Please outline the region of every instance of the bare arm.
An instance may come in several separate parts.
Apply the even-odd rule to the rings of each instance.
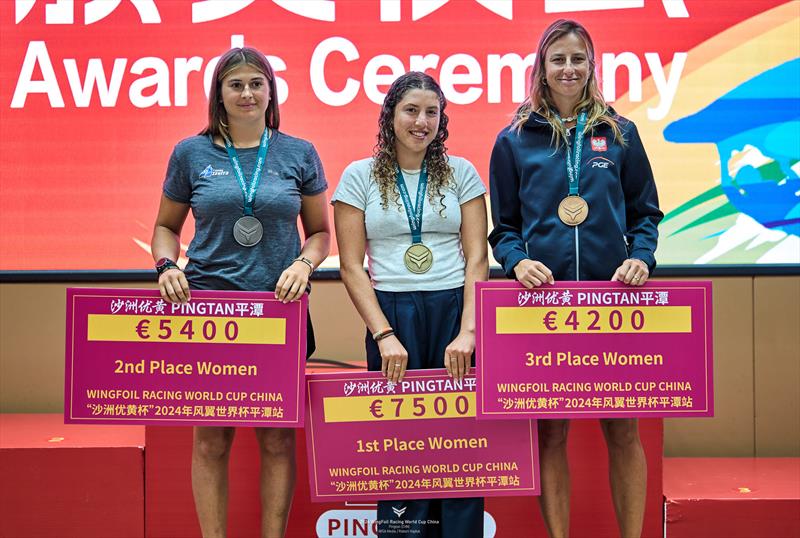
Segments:
[[[457,379],[462,379],[469,369],[473,352],[475,348],[475,317],[474,313],[475,297],[475,282],[488,279],[488,264],[486,235],[487,231],[486,209],[485,198],[480,196],[461,205],[461,242],[466,264],[465,269],[464,298],[460,332],[445,350],[444,364],[451,376]]]
[[[324,192],[314,195],[302,197],[300,216],[306,238],[299,256],[309,260],[316,269],[330,253],[330,230],[326,198]],[[285,303],[299,299],[307,289],[308,281],[313,269],[301,261],[294,261],[283,271],[276,284],[275,297]]]
[[[366,231],[363,211],[343,202],[336,202],[334,210],[334,219],[340,258],[340,273],[351,300],[371,333],[388,328],[389,324],[381,309],[369,279],[363,267],[363,262],[366,250]],[[398,339],[393,335],[377,341],[382,359],[382,372],[390,381],[399,382],[405,373],[408,359],[407,352]]]
[[[162,194],[158,213],[151,242],[151,251],[155,262],[165,257],[177,262],[180,253],[180,234],[189,210],[189,205],[174,201]],[[190,298],[189,286],[185,276],[180,269],[169,269],[160,275],[158,281],[160,293],[164,300],[170,302],[187,302]]]

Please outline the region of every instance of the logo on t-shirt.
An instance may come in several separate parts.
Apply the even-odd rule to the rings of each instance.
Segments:
[[[611,166],[614,166],[615,163],[609,159],[601,156],[598,156],[590,159],[589,163],[591,163],[591,168],[598,168],[607,169]]]
[[[215,169],[209,164],[199,175],[199,177],[205,179],[214,176],[218,176],[229,175],[229,171],[222,169]]]
[[[591,147],[593,151],[598,152],[603,152],[607,151],[607,144],[606,137],[591,137]]]

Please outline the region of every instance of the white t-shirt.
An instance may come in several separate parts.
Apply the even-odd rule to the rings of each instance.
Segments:
[[[344,171],[330,203],[342,202],[364,211],[367,239],[367,254],[369,271],[374,288],[383,291],[399,292],[408,291],[432,291],[456,288],[464,285],[465,263],[460,240],[461,216],[460,205],[485,194],[486,190],[474,166],[464,158],[449,156],[449,163],[453,170],[455,182],[443,191],[445,209],[440,212],[441,207],[438,202],[432,205],[426,195],[422,221],[422,242],[433,252],[433,264],[427,273],[415,274],[406,268],[404,262],[405,251],[413,242],[406,212],[401,199],[396,203],[390,193],[388,209],[384,210],[381,206],[380,190],[371,173],[372,157],[352,162]],[[419,183],[420,171],[402,170],[411,200],[415,201]]]

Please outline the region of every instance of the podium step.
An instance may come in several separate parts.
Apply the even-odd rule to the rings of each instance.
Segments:
[[[4,538],[144,538],[144,427],[64,425],[62,414],[0,414],[0,535]]]
[[[665,458],[663,463],[666,524],[666,538],[800,538],[800,458]]]

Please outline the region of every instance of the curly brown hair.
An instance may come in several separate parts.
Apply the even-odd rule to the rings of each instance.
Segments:
[[[437,95],[440,107],[440,117],[437,135],[427,148],[424,162],[428,175],[428,198],[432,206],[439,206],[439,214],[444,215],[444,192],[453,182],[453,171],[448,162],[447,150],[445,143],[449,135],[447,127],[449,120],[445,110],[447,104],[443,92],[434,78],[422,72],[411,71],[400,76],[390,87],[384,100],[379,118],[379,127],[376,144],[373,151],[372,175],[378,185],[381,196],[381,207],[388,210],[390,194],[398,208],[402,208],[399,191],[396,184],[397,159],[396,154],[396,135],[394,131],[395,108],[408,91],[416,89],[432,91]]]

